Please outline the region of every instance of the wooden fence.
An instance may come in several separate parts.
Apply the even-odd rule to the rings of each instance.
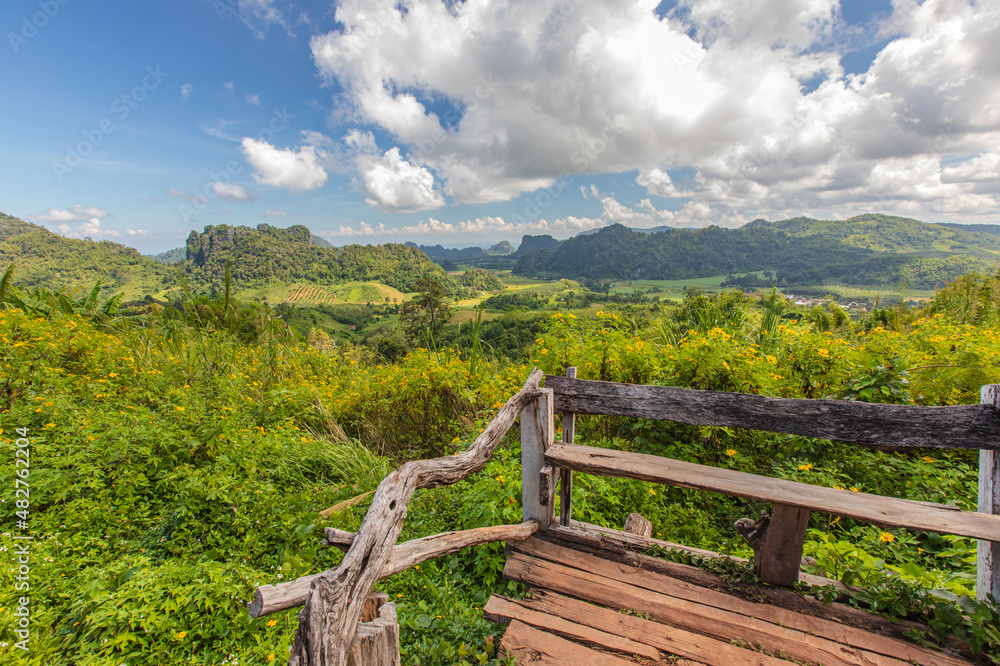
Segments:
[[[406,463],[382,480],[357,534],[327,529],[328,544],[347,550],[339,567],[283,584],[261,586],[247,609],[254,618],[303,605],[289,664],[295,666],[389,665],[400,663],[393,603],[371,596],[375,582],[421,562],[482,542],[524,540],[538,530],[564,529],[571,525],[573,473],[593,473],[723,493],[773,503],[769,517],[744,528],[754,550],[758,574],[766,582],[787,586],[797,581],[809,511],[831,513],[877,524],[978,538],[978,588],[980,598],[1000,593],[1000,503],[1000,413],[1000,385],[984,386],[980,406],[916,407],[827,400],[802,400],[579,380],[571,367],[565,376],[546,376],[546,389],[538,388],[543,374],[536,369],[468,450],[454,456]],[[690,424],[747,428],[842,441],[894,451],[919,447],[980,449],[979,512],[964,511],[955,507],[820,487],[653,456],[574,444],[576,414],[596,414],[670,420]],[[416,490],[451,484],[481,470],[519,415],[521,424],[523,523],[440,534],[396,545],[409,502]],[[554,413],[562,413],[563,441],[554,442]],[[554,515],[558,488],[560,515]]]

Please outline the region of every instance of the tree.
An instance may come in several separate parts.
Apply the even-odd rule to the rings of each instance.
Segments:
[[[415,298],[405,304],[402,322],[406,334],[411,338],[419,342],[426,341],[429,346],[433,348],[435,339],[439,337],[442,330],[449,320],[451,315],[451,307],[448,303],[448,294],[443,284],[432,276],[425,276],[418,281],[417,288],[419,292]]]

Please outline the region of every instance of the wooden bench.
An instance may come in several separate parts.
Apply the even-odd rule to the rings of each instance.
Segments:
[[[327,528],[327,543],[347,551],[339,566],[294,580],[258,587],[247,611],[255,618],[303,605],[288,666],[391,666],[400,663],[394,605],[372,590],[377,581],[427,560],[477,544],[506,540],[510,553],[504,574],[534,588],[530,600],[492,598],[485,609],[487,617],[510,624],[502,644],[523,664],[593,664],[658,663],[669,654],[672,663],[780,665],[787,657],[806,664],[938,664],[952,666],[969,662],[955,650],[936,651],[905,641],[905,631],[922,628],[837,604],[825,605],[779,586],[796,582],[835,584],[798,572],[810,510],[827,512],[875,523],[979,538],[979,595],[1000,591],[1000,573],[994,563],[1000,556],[1000,478],[997,461],[1000,432],[998,385],[983,387],[981,406],[917,407],[788,399],[576,380],[573,367],[565,377],[547,377],[545,389],[537,388],[544,375],[536,369],[467,450],[440,459],[408,461],[381,481],[357,535]],[[600,414],[665,419],[700,425],[746,427],[894,449],[932,447],[980,449],[979,513],[953,507],[825,488],[646,455],[575,445],[575,414]],[[571,519],[573,472],[611,475],[728,494],[773,503],[769,519],[753,525],[754,563],[765,584],[738,594],[714,573],[649,556],[666,547],[708,556],[704,551],[650,538],[648,521],[633,516],[628,533],[590,526]],[[397,544],[410,501],[417,490],[451,484],[481,470],[520,415],[524,522],[439,534]],[[554,413],[563,413],[563,442],[554,442]],[[557,491],[561,513],[554,515]]]
[[[529,585],[532,597],[519,602],[495,596],[486,608],[488,618],[511,624],[502,646],[517,656],[519,664],[628,663],[615,653],[651,663],[668,654],[706,664],[786,664],[784,656],[809,664],[973,664],[957,651],[942,652],[907,642],[901,629],[927,630],[838,604],[827,606],[780,587],[816,579],[799,572],[810,511],[824,512],[875,524],[978,538],[978,594],[998,596],[1000,578],[994,564],[1000,542],[997,453],[1000,442],[997,385],[983,387],[981,405],[938,407],[886,405],[828,400],[801,400],[578,380],[572,367],[565,377],[547,376],[543,395],[521,412],[523,516],[540,521],[538,534],[512,547],[504,575]],[[688,424],[746,428],[843,441],[890,451],[922,447],[980,449],[979,512],[965,511],[957,507],[823,487],[649,455],[574,444],[577,413],[670,420]],[[658,544],[655,539],[581,525],[572,519],[573,473],[599,474],[725,494],[773,504],[769,515],[753,526],[754,567],[765,586],[755,591],[762,602],[734,596],[709,573],[640,554]],[[554,413],[563,414],[563,442],[554,442]],[[634,611],[639,618],[610,609]]]

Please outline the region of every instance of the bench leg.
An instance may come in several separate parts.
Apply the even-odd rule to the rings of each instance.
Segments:
[[[810,510],[776,503],[772,508],[769,524],[764,535],[763,543],[755,554],[755,570],[762,581],[774,585],[790,587],[798,582],[805,535],[810,516]]]

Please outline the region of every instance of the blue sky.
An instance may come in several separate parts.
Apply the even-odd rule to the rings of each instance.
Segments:
[[[303,224],[335,244],[397,242],[456,245],[519,241],[523,233],[549,233],[559,238],[617,221],[632,226],[738,226],[757,217],[845,217],[863,212],[888,212],[930,221],[996,223],[1000,164],[1000,65],[992,51],[1000,32],[997,6],[954,0],[841,0],[606,2],[587,0],[480,2],[295,2],[279,0],[178,0],[171,2],[8,1],[0,9],[0,87],[5,94],[0,152],[0,209],[72,237],[108,238],[150,253],[180,246],[190,231],[211,224]]]

